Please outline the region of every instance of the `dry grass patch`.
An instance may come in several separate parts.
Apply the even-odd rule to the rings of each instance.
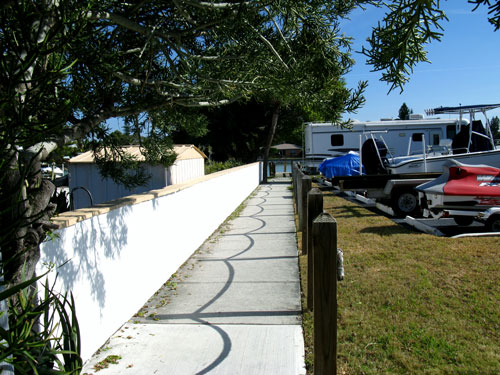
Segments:
[[[500,239],[496,237],[449,239],[416,233],[396,224],[386,218],[339,197],[325,193],[324,208],[338,221],[338,244],[344,251],[345,280],[338,284],[338,365],[340,374],[500,374]],[[311,346],[311,332],[306,332],[306,345]],[[312,360],[309,347],[307,361],[310,369]],[[301,272],[305,271],[305,259],[301,259]],[[304,324],[313,326],[306,315]]]

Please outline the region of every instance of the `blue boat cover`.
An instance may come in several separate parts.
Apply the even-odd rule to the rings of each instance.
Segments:
[[[331,178],[341,176],[355,176],[359,175],[360,161],[359,153],[351,151],[351,152],[341,156],[324,160],[319,167],[319,171],[327,178]],[[362,172],[365,173],[363,166]]]

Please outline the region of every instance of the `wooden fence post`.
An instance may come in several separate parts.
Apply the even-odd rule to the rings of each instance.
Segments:
[[[313,232],[314,294],[314,375],[336,374],[337,330],[337,268],[336,264],[337,252],[337,223],[328,213],[322,213],[313,221]]]
[[[313,279],[314,269],[313,258],[312,227],[314,219],[323,212],[323,196],[321,190],[317,188],[314,188],[309,191],[307,201],[308,199],[307,212],[307,256],[308,254],[307,261],[307,307],[312,310],[313,308]]]
[[[301,230],[302,216],[301,210],[302,200],[302,193],[301,195],[302,187],[302,180],[300,172],[299,171],[297,176],[296,183],[297,181],[296,197],[296,207],[298,218],[298,226],[299,230]]]
[[[302,234],[302,254],[307,254],[308,249],[307,248],[307,232],[308,220],[307,216],[308,210],[308,202],[307,198],[308,194],[311,189],[312,185],[312,181],[309,176],[303,175],[301,178],[301,203],[300,210],[302,213],[302,219],[300,223],[300,226]]]
[[[297,206],[298,202],[297,197],[297,192],[298,178],[297,178],[299,171],[297,163],[294,162],[293,164],[292,171],[292,182],[294,198],[296,206]]]

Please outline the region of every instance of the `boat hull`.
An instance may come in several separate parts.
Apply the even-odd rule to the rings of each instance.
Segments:
[[[488,165],[496,168],[500,168],[500,150],[492,150],[490,151],[485,151],[462,154],[435,156],[431,156],[425,159],[423,157],[407,160],[397,164],[389,164],[387,168],[391,174],[424,173],[436,173],[443,172],[446,163],[453,159],[463,164],[472,165]]]

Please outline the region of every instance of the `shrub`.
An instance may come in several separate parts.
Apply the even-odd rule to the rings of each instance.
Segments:
[[[230,159],[224,162],[220,162],[209,160],[205,165],[205,175],[217,172],[223,170],[228,169],[242,165],[243,163],[237,160],[233,159]]]

